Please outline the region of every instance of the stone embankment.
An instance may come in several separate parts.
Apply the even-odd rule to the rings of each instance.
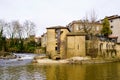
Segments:
[[[67,59],[60,60],[56,60],[48,59],[47,57],[43,57],[39,56],[37,57],[35,57],[33,61],[34,63],[43,64],[55,64],[53,63],[58,64],[62,64],[66,63],[71,64],[90,64],[103,63],[117,62],[119,62],[120,60],[120,58],[115,57],[117,58],[113,57],[115,58],[98,58],[84,57],[74,57]]]

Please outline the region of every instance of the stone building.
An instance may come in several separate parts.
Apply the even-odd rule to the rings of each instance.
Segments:
[[[86,50],[85,37],[85,33],[77,32],[70,32],[72,33],[68,33],[67,36],[67,55],[68,59],[69,57],[78,56],[86,56]]]
[[[84,48],[82,54],[79,53],[79,56],[80,55],[85,56],[83,55],[95,56],[92,54],[97,54],[97,50],[98,46],[97,47],[98,43],[98,39],[99,41],[98,37],[95,37],[99,35],[100,35],[102,27],[102,24],[98,22],[92,22],[92,23],[86,20],[87,21],[81,20],[75,20],[77,21],[73,21],[66,26],[70,29],[71,33],[81,33],[73,36],[75,36],[79,35],[80,40],[76,40],[80,42],[74,45],[77,45],[79,47],[79,44],[80,44],[84,46],[80,48],[82,49],[83,48]],[[78,53],[74,53],[77,55]],[[83,34],[84,32],[84,36]],[[80,53],[80,50],[79,51]]]
[[[66,58],[66,54],[65,56],[66,52],[66,35],[69,31],[67,27],[59,26],[53,26],[55,27],[51,27],[47,28],[47,43],[46,50],[47,52],[53,59],[58,58]]]
[[[79,32],[70,32],[70,31],[67,27],[59,26],[53,26],[55,27],[51,27],[47,28],[47,41],[46,50],[49,55],[52,59],[56,59],[59,58],[61,59],[68,58],[76,56],[86,56],[85,47],[86,46],[85,43],[85,33]]]

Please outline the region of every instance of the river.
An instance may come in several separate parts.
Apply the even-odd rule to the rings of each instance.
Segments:
[[[17,59],[7,60],[0,60],[0,80],[120,80],[120,63],[112,63],[96,64],[86,64],[82,65],[76,64],[45,64],[47,65],[39,64],[35,64],[31,63],[31,61],[34,56],[33,54],[19,54],[17,54],[21,56],[22,55],[23,59],[22,61],[18,61]]]

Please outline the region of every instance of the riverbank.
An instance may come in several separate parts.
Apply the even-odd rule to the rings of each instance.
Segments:
[[[15,59],[16,57],[16,55],[12,54],[14,53],[8,52],[0,51],[0,59]]]
[[[84,57],[74,57],[67,59],[59,60],[55,60],[49,59],[46,57],[35,57],[33,61],[33,63],[44,64],[91,64],[104,63],[118,62],[120,62],[120,58],[116,57],[104,58],[98,58]]]

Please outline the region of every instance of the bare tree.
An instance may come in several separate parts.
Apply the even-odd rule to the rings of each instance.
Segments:
[[[11,33],[15,36],[13,37],[20,38],[22,37],[22,27],[20,23],[18,22],[20,21],[13,21],[12,24],[13,32]]]
[[[23,27],[24,25],[24,31],[27,37],[29,37],[31,35],[35,35],[35,24],[32,22],[28,20],[25,21]]]
[[[21,26],[18,21],[13,21],[9,23],[7,23],[6,32],[8,33],[6,33],[8,37],[13,39],[14,38],[19,38],[18,31],[19,33],[20,27]]]
[[[93,10],[90,15],[90,16],[89,18],[86,14],[86,17],[82,20],[81,21],[83,28],[84,32],[88,35],[90,34],[94,34],[96,26],[96,22],[97,18],[96,13],[93,11],[95,10]]]
[[[12,28],[11,23],[7,23],[6,26],[6,37],[11,38],[13,38],[13,33],[14,35],[13,30],[13,26]]]
[[[2,37],[3,35],[3,31],[6,29],[4,29],[6,25],[5,21],[4,20],[0,20],[0,31]]]
[[[98,48],[97,50],[98,46],[98,40],[96,36],[95,37],[96,33],[96,29],[97,25],[96,23],[97,17],[95,12],[93,11],[92,11],[89,18],[88,17],[87,15],[83,20],[81,20],[83,30],[86,34],[86,39],[90,41],[87,41],[86,43],[87,47],[86,45],[87,54],[93,57],[96,57],[97,53]]]

